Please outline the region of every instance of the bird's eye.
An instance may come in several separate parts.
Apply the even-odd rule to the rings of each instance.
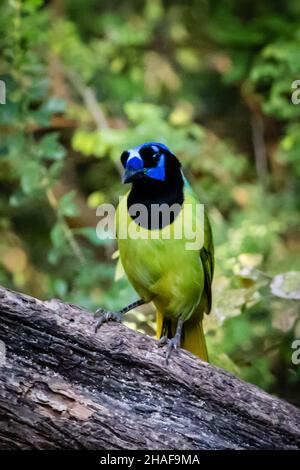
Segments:
[[[147,146],[146,146],[142,148],[141,148],[140,152],[139,152],[144,162],[145,169],[146,168],[154,168],[159,158],[159,155],[156,151],[155,154],[153,150],[151,147]]]

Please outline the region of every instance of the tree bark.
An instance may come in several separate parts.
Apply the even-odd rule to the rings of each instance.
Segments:
[[[94,320],[91,314],[75,306],[63,303],[58,300],[42,301],[0,287],[0,335],[2,350],[0,354],[0,449],[190,449],[300,449],[300,411],[291,405],[280,400],[218,368],[203,362],[183,350],[176,351],[171,358],[169,365],[165,365],[165,350],[157,348],[157,341],[117,323],[105,324],[95,336],[94,331]],[[5,343],[6,360],[3,349]]]

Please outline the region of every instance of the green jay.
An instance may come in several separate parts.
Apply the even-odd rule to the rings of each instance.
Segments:
[[[211,289],[214,267],[214,251],[212,233],[208,217],[205,210],[200,220],[197,209],[199,202],[183,174],[179,160],[164,144],[156,142],[148,142],[121,153],[121,161],[124,168],[123,183],[131,183],[131,189],[120,201],[116,215],[116,227],[120,257],[123,266],[129,280],[141,298],[118,312],[109,312],[102,309],[96,310],[100,315],[96,325],[96,331],[105,322],[112,320],[121,321],[125,313],[134,308],[145,303],[152,302],[156,308],[156,329],[159,346],[166,346],[166,359],[167,363],[173,350],[181,347],[200,357],[203,361],[209,361],[202,323],[204,312],[210,313],[212,297]],[[197,221],[203,234],[201,246],[196,249],[186,249],[190,239],[180,225],[192,224]],[[122,229],[136,223],[140,238],[130,236],[129,230],[122,238],[120,234]],[[154,208],[159,211],[163,208],[169,208],[168,218],[155,213]],[[145,208],[146,217],[140,217],[139,207]]]

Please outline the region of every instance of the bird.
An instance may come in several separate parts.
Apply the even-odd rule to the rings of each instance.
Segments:
[[[147,142],[122,152],[120,159],[124,170],[122,181],[125,184],[131,184],[130,190],[120,200],[116,213],[116,230],[120,259],[126,274],[140,299],[117,312],[110,312],[101,308],[96,311],[99,315],[95,328],[97,332],[102,324],[111,320],[122,321],[124,314],[130,310],[146,303],[152,302],[156,309],[156,335],[159,347],[166,347],[166,362],[168,363],[173,351],[179,348],[189,351],[208,363],[208,353],[203,328],[204,313],[210,314],[212,302],[212,284],[214,268],[214,246],[211,226],[206,210],[198,213],[198,207],[203,207],[184,175],[179,159],[166,145],[158,142]],[[188,246],[191,239],[185,226],[195,224],[202,233],[201,242],[190,250]]]

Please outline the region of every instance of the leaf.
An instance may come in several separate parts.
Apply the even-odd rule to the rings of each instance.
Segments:
[[[59,134],[57,133],[50,133],[45,136],[40,140],[38,148],[38,156],[43,159],[47,159],[60,160],[64,158],[66,153],[65,148],[58,142]]]
[[[272,293],[276,296],[282,298],[288,299],[299,300],[300,298],[300,271],[291,271],[285,273],[279,274],[273,278],[270,287]]]
[[[73,230],[73,233],[84,236],[89,242],[96,246],[98,246],[109,245],[112,241],[112,239],[106,238],[99,238],[97,235],[96,228],[94,227],[84,227],[77,229]]]
[[[25,194],[20,190],[17,190],[15,193],[10,196],[9,200],[9,204],[13,207],[18,207],[22,205],[25,202],[26,198]]]
[[[260,265],[263,259],[263,258],[262,254],[258,253],[241,253],[238,258],[241,264],[246,267],[252,268],[256,267]]]
[[[58,211],[61,216],[74,217],[78,215],[78,209],[74,201],[75,193],[76,195],[75,191],[70,191],[70,192],[66,194],[59,199],[58,207]]]
[[[273,302],[272,326],[286,333],[292,329],[299,316],[299,311],[297,302],[288,302],[288,300],[277,300]]]
[[[31,161],[25,165],[21,177],[21,186],[25,194],[29,194],[35,191],[36,190],[41,188],[42,174],[42,170],[40,166],[37,162]]]
[[[257,303],[260,299],[260,294],[252,288],[231,289],[226,288],[221,291],[217,293],[216,298],[214,303],[213,312],[221,324],[224,320],[228,318],[240,315],[242,313],[243,307],[251,305]]]
[[[61,222],[57,222],[52,229],[50,233],[51,239],[54,246],[55,247],[60,248],[64,245],[65,241],[65,231],[64,224]]]
[[[62,113],[66,110],[67,104],[65,100],[56,97],[52,97],[42,106],[42,110],[50,114],[61,113]]]
[[[89,131],[78,129],[74,134],[72,140],[72,145],[73,149],[83,154],[88,156],[95,155],[99,157],[102,157],[106,154],[107,146],[103,140],[100,131]]]
[[[66,295],[68,287],[68,286],[67,282],[64,279],[58,278],[53,281],[53,288],[55,292],[55,294],[62,298],[62,297]]]
[[[88,196],[87,203],[88,207],[94,209],[99,205],[105,202],[105,196],[104,192],[100,191],[95,191]]]

